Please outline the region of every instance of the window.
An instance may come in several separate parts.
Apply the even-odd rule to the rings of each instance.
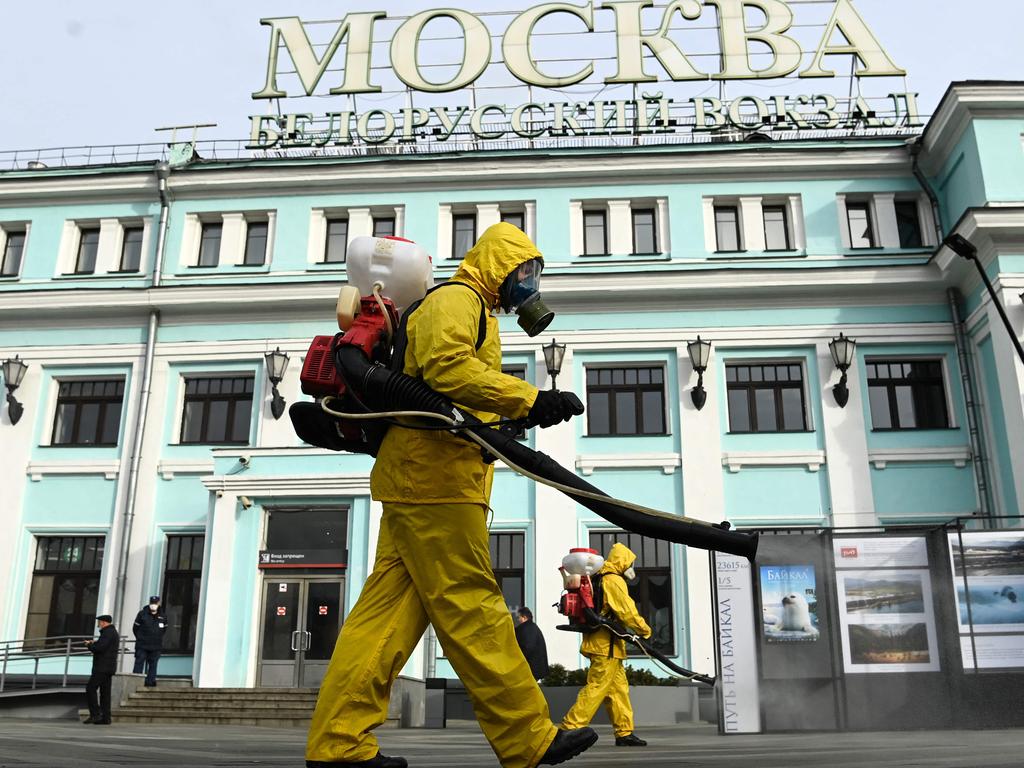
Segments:
[[[583,212],[584,234],[584,255],[604,255],[608,253],[607,225],[607,217],[604,211],[591,210]]]
[[[188,378],[185,382],[185,398],[180,440],[181,444],[207,444],[230,443],[246,444],[249,440],[254,380],[251,376],[242,376],[199,378]]]
[[[184,653],[194,652],[203,562],[204,535],[173,535],[167,537],[167,548],[162,595],[164,612],[168,621],[163,647],[165,651]]]
[[[100,231],[99,227],[81,228],[79,232],[79,243],[74,272],[76,274],[91,274],[95,271]]]
[[[510,611],[514,612],[525,604],[525,580],[524,561],[525,535],[521,533],[491,533],[489,537],[491,561],[495,579]]]
[[[57,402],[51,444],[59,446],[115,446],[118,441],[124,391],[124,379],[111,380],[81,381],[59,381]]]
[[[730,433],[807,431],[803,389],[802,366],[798,363],[780,363],[776,364],[731,364],[726,366],[726,372]]]
[[[523,212],[519,211],[503,211],[500,215],[500,220],[510,224],[525,232],[525,216]]]
[[[913,200],[896,200],[895,205],[896,217],[900,248],[919,248],[923,246],[920,220],[917,202]]]
[[[216,267],[219,262],[219,255],[222,233],[222,222],[202,222],[198,266],[203,267]]]
[[[526,380],[527,369],[525,365],[510,365],[508,366],[502,366],[502,372],[524,381]],[[517,439],[521,440],[526,438],[526,429],[521,427],[516,432],[514,436]]]
[[[609,368],[587,368],[587,398],[588,434],[592,436],[609,435],[641,435],[666,434],[665,411],[664,372],[662,367]]]
[[[243,266],[260,266],[265,265],[268,239],[269,223],[265,221],[253,221],[246,224],[246,240],[243,261]]]
[[[765,244],[765,250],[770,251],[791,249],[786,211],[785,206],[763,206],[763,213]]]
[[[632,216],[633,244],[633,254],[657,254],[656,222],[654,209],[638,209],[634,208],[631,212]]]
[[[635,581],[627,582],[630,596],[636,604],[638,611],[652,629],[652,634],[649,642],[662,653],[670,656],[674,654],[674,633],[672,587],[671,546],[668,542],[621,531],[611,532],[590,532],[589,546],[606,556],[614,543],[621,542],[638,556],[633,566],[636,573]],[[627,653],[639,655],[643,652],[627,643]]]
[[[476,214],[457,214],[452,216],[453,235],[452,242],[452,259],[462,259],[468,250],[472,248],[476,241]]]
[[[344,263],[346,259],[348,236],[348,220],[344,218],[327,219],[326,240],[324,263]]]
[[[867,202],[857,203],[846,202],[847,216],[849,227],[851,249],[871,248],[875,247],[870,211],[870,206]]]
[[[942,362],[938,360],[873,360],[866,362],[866,369],[872,424],[874,430],[927,429],[940,429],[950,427],[943,378]]]
[[[6,235],[0,268],[0,277],[18,276],[20,270],[26,237],[25,231],[8,231]]]
[[[30,594],[25,635],[26,640],[69,635],[93,636],[104,547],[104,537],[58,536],[39,538]]]
[[[395,236],[395,217],[373,217],[372,224],[373,224],[372,233],[374,237],[391,237]]]
[[[135,272],[139,271],[141,263],[143,236],[144,231],[142,226],[132,226],[123,228],[122,246],[119,270],[123,272]]]
[[[741,245],[738,208],[734,206],[714,206],[714,212],[716,239],[716,250],[720,252],[736,252],[741,250]]]

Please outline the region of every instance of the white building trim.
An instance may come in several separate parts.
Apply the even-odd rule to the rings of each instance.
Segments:
[[[809,472],[817,472],[826,462],[826,456],[825,451],[722,451],[722,463],[730,472],[735,473],[740,471],[745,467],[774,466],[805,466]]]
[[[868,458],[875,469],[884,470],[889,463],[918,463],[951,462],[958,468],[964,468],[973,456],[969,446],[958,446],[956,447],[889,449],[873,449],[868,452]]]
[[[101,474],[108,480],[115,480],[120,470],[120,460],[114,459],[112,460],[82,460],[60,461],[29,461],[26,466],[26,474],[34,481],[40,481],[44,475],[97,475]]]
[[[632,453],[628,454],[599,454],[577,455],[575,465],[585,477],[591,475],[595,469],[637,469],[660,468],[665,475],[673,474],[682,465],[681,454],[677,453],[671,453],[659,454],[655,453],[645,454]]]

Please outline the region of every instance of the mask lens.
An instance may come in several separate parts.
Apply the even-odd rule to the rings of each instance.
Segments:
[[[511,309],[520,306],[533,294],[537,293],[539,289],[540,276],[542,269],[541,262],[537,259],[533,259],[519,266],[510,280],[514,281],[511,286],[508,297],[508,302]]]

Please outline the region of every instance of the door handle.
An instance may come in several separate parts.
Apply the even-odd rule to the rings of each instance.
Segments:
[[[311,636],[312,636],[310,631],[306,631],[302,634],[304,634],[305,638],[305,642],[304,646],[302,650],[307,651],[311,648]]]
[[[294,630],[291,634],[290,650],[294,652],[300,650],[297,646],[297,637],[300,633],[300,630]]]

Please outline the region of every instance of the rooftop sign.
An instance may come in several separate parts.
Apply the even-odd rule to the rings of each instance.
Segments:
[[[521,11],[496,35],[478,15],[464,10],[443,7],[392,20],[385,11],[352,12],[340,20],[327,41],[314,44],[309,34],[312,23],[293,17],[264,18],[260,23],[269,28],[269,47],[262,87],[251,95],[255,100],[328,96],[348,97],[352,108],[317,114],[301,112],[252,118],[251,147],[321,146],[351,143],[413,142],[427,135],[441,142],[463,130],[477,140],[575,135],[580,136],[671,132],[682,126],[697,131],[714,131],[725,125],[748,131],[768,125],[786,130],[807,128],[832,129],[854,121],[860,128],[920,124],[912,93],[887,93],[892,108],[875,109],[859,97],[840,110],[835,97],[825,94],[760,97],[752,95],[727,100],[705,97],[676,101],[662,93],[634,93],[632,98],[577,102],[534,99],[513,105],[494,103],[468,106],[412,107],[413,93],[440,94],[474,88],[489,67],[501,65],[515,86],[543,89],[564,89],[582,85],[647,87],[692,81],[713,81],[833,78],[836,54],[854,62],[852,77],[898,77],[906,74],[885,51],[850,0],[836,0],[812,52],[794,36],[794,5],[781,0],[675,0],[658,9],[652,0],[592,0],[586,3],[550,2]],[[593,58],[544,59],[535,54],[538,37],[555,24],[571,36],[572,47]],[[461,49],[458,61],[438,77],[436,62],[422,51],[428,31],[440,26],[456,30],[446,53]],[[690,27],[707,29],[712,16],[717,34],[716,69],[709,72],[704,50],[685,50],[678,37]],[[355,95],[383,93],[382,76],[397,84],[390,92],[406,91],[405,109],[356,111]],[[374,45],[388,45],[389,63],[383,68],[374,64]],[[602,23],[612,27],[614,46],[594,26],[603,13]],[[389,39],[374,39],[384,23],[393,28]],[[613,65],[602,74],[595,63],[609,58]],[[294,69],[282,70],[284,50]]]

